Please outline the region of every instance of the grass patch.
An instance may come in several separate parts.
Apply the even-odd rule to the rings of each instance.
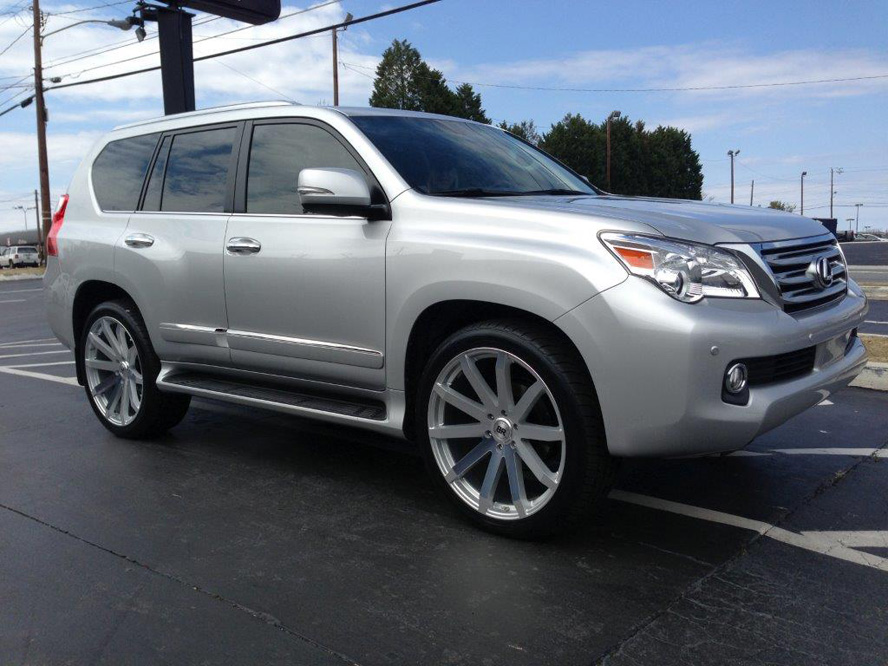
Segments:
[[[884,363],[888,363],[888,337],[875,336],[871,335],[861,334],[860,337],[868,352],[870,361]]]
[[[20,268],[4,268],[0,273],[0,281],[5,277],[14,276],[43,276],[45,269],[44,267],[24,267]]]

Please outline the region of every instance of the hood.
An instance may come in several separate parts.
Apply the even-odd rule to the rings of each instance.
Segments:
[[[709,244],[724,243],[755,243],[809,237],[827,233],[827,229],[810,218],[770,209],[727,204],[707,203],[692,200],[631,197],[602,195],[598,196],[537,196],[492,198],[485,201],[500,205],[593,216],[614,220],[614,230],[620,230],[619,220],[644,224],[668,237]]]

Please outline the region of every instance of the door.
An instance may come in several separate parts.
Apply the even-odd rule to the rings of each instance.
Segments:
[[[256,122],[246,127],[239,163],[236,212],[229,218],[224,257],[225,293],[229,328],[227,337],[233,364],[244,369],[333,383],[380,389],[384,387],[385,295],[385,243],[390,221],[369,221],[363,217],[310,214],[303,209],[296,188],[299,172],[304,168],[335,167],[353,169],[366,175],[378,197],[383,196],[371,173],[344,140],[326,126],[313,121],[276,121]]]
[[[145,189],[141,209],[133,213],[115,256],[116,271],[128,280],[128,286],[137,297],[158,355],[164,360],[229,364],[230,356],[224,341],[226,322],[221,250],[224,245],[226,225],[233,201],[234,175],[241,125],[236,123],[165,134],[161,141]]]

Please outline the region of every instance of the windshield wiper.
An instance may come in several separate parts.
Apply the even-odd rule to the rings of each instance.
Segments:
[[[549,189],[522,192],[515,194],[520,194],[521,196],[544,195],[592,195],[593,193],[564,188],[553,188]]]
[[[465,189],[448,190],[429,193],[434,196],[474,198],[479,197],[490,197],[517,196],[523,194],[522,192],[497,190],[489,190],[481,188],[463,188]]]

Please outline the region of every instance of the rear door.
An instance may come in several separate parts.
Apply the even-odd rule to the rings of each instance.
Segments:
[[[254,253],[224,251],[224,276],[232,363],[240,368],[327,382],[374,388],[384,387],[385,295],[385,241],[391,223],[352,216],[305,212],[295,187],[302,168],[347,167],[365,175],[376,197],[385,197],[372,175],[355,151],[330,126],[308,119],[274,120],[250,122],[245,130],[239,163],[235,212],[229,219],[226,243],[253,242]]]
[[[221,251],[224,244],[226,223],[232,206],[235,168],[242,123],[235,122],[165,133],[159,143],[144,190],[140,209],[132,214],[126,231],[118,245],[115,261],[117,272],[128,281],[127,287],[136,294],[157,353],[164,360],[228,364],[230,357],[224,342],[224,331],[227,326],[223,288],[223,265]]]

